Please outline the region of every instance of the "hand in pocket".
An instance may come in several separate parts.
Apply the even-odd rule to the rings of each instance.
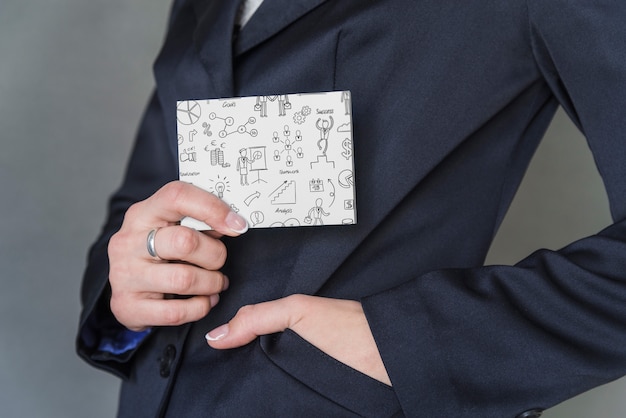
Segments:
[[[360,372],[388,385],[392,385],[383,363],[360,303],[356,301],[326,298],[302,295],[292,295],[276,300],[242,307],[229,323],[223,325],[209,332],[206,337],[209,345],[217,349],[233,348],[247,344],[259,336],[283,331],[289,328],[313,345],[330,356]]]

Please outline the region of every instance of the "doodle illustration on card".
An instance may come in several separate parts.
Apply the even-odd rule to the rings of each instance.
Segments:
[[[216,195],[247,219],[251,228],[339,225],[356,224],[356,208],[353,151],[351,96],[348,90],[324,93],[282,94],[218,99],[181,101],[177,103],[179,174],[181,180],[194,184]],[[200,229],[211,229],[208,225],[193,219],[185,218],[181,224]]]

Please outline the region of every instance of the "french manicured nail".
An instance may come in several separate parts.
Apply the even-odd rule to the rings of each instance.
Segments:
[[[233,231],[237,233],[241,234],[245,233],[248,229],[248,224],[246,220],[242,217],[236,213],[231,211],[227,216],[225,221],[227,226]]]
[[[224,338],[228,334],[229,330],[229,324],[225,324],[211,331],[205,335],[206,340],[209,341],[218,341]]]

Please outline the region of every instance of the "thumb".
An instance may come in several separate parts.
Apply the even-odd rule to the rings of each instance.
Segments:
[[[206,334],[207,343],[212,347],[218,349],[223,349],[239,347],[251,342],[259,336],[283,331],[298,322],[299,318],[295,313],[297,308],[296,304],[292,302],[292,298],[288,297],[273,301],[265,302],[253,305],[247,305],[240,308],[236,315],[227,323],[218,327]]]

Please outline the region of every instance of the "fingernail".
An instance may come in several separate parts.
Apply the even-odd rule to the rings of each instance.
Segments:
[[[213,294],[209,296],[209,299],[211,308],[215,307],[219,302],[220,298],[219,294]]]
[[[218,341],[222,339],[228,334],[229,330],[229,324],[225,324],[211,331],[205,335],[206,340],[209,341]]]
[[[233,231],[237,233],[241,234],[245,233],[248,229],[248,224],[246,220],[242,217],[236,213],[231,211],[227,216],[225,221],[227,226]]]

